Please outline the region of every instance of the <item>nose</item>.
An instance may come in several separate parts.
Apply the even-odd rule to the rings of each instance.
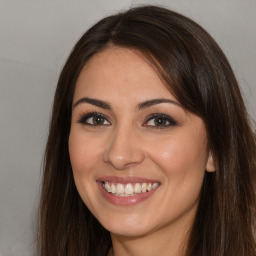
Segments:
[[[112,165],[115,169],[120,170],[126,169],[134,166],[135,165],[139,164],[144,161],[145,156],[142,145],[143,144],[140,138],[135,133],[137,132],[124,128],[114,131],[113,131],[108,141],[108,145],[106,147],[103,158],[104,162]]]

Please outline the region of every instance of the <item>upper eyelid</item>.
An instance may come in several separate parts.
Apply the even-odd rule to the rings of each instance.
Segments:
[[[145,119],[145,121],[148,120],[159,117],[165,118],[171,120],[175,122],[177,122],[174,118],[169,115],[162,113],[155,113],[148,115]]]
[[[152,114],[147,117],[143,123],[143,126],[146,126],[150,128],[159,129],[169,128],[173,126],[177,126],[178,124],[178,123],[175,119],[168,115],[160,113],[156,114]],[[167,125],[161,126],[147,125],[148,122],[153,119],[158,118],[159,118],[159,117],[167,120],[170,123]]]
[[[111,122],[109,118],[105,115],[101,113],[97,112],[87,112],[89,113],[84,113],[80,115],[79,114],[78,123],[82,123],[83,121],[83,119],[88,119],[98,115],[99,116],[100,116],[106,119],[106,121],[110,123],[111,125]]]

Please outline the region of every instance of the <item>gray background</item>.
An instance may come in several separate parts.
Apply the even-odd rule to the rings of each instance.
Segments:
[[[146,3],[159,4],[169,7],[190,17],[207,29],[220,45],[229,59],[242,88],[243,95],[251,115],[255,117],[256,107],[256,84],[255,80],[256,60],[256,0],[177,0],[155,1],[98,0],[0,0],[0,256],[32,256],[35,243],[35,235],[37,219],[37,210],[40,186],[42,158],[48,131],[48,124],[54,91],[60,70],[73,45],[87,28],[99,19],[104,16],[133,5]]]

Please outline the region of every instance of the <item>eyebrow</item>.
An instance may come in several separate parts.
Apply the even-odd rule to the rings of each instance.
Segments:
[[[160,98],[155,99],[149,100],[139,103],[136,108],[139,110],[142,110],[148,107],[159,104],[164,103],[170,103],[178,106],[181,107],[181,105],[177,102],[170,99]],[[73,105],[73,108],[83,103],[88,103],[104,109],[110,110],[112,109],[110,104],[104,101],[96,99],[85,97],[84,97],[80,99]]]
[[[85,97],[80,99],[73,105],[73,109],[74,108],[78,105],[82,103],[88,103],[99,107],[105,109],[111,110],[111,108],[110,104],[104,101],[96,99]]]
[[[160,98],[158,99],[156,99],[148,100],[139,104],[138,104],[137,108],[139,109],[137,110],[141,110],[151,106],[163,103],[170,103],[178,106],[181,107],[181,105],[177,102],[170,99]]]

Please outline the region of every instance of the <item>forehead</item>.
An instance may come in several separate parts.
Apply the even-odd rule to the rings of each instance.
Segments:
[[[170,92],[163,83],[154,69],[143,54],[136,50],[117,47],[110,47],[94,55],[83,68],[78,78],[74,98],[75,99],[81,96],[95,96],[96,93],[98,97],[104,98],[110,95],[117,97],[131,96],[132,95],[140,100],[150,97],[166,97],[174,99]]]

